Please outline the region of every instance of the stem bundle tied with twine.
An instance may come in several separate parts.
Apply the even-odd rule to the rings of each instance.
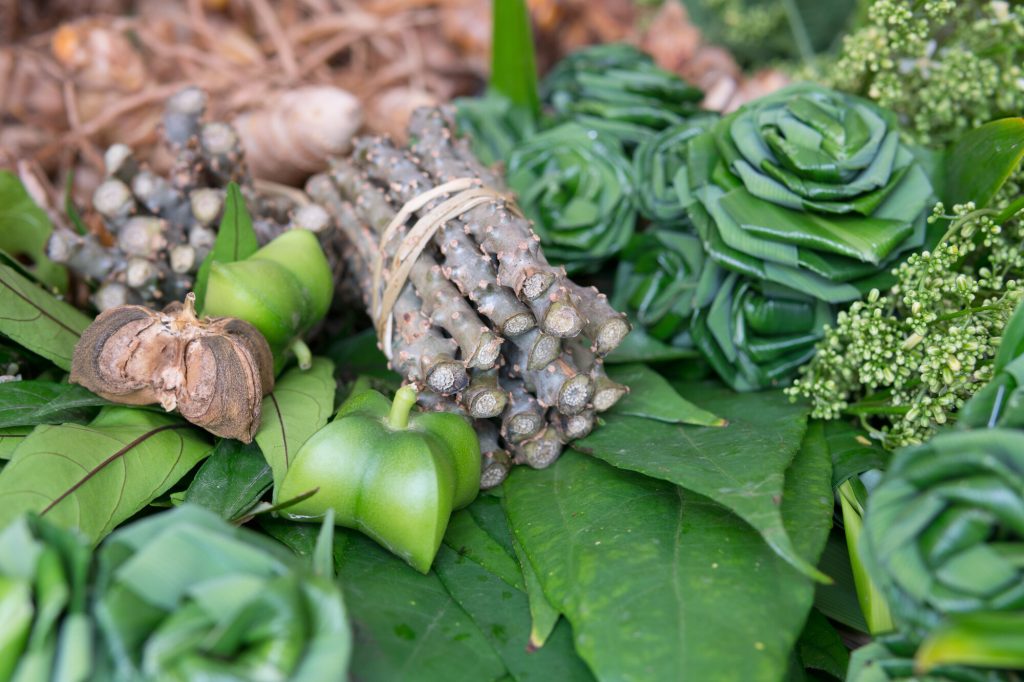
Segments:
[[[596,413],[610,408],[628,390],[606,377],[602,358],[617,347],[631,327],[596,289],[571,282],[562,268],[549,265],[531,225],[502,187],[499,178],[474,157],[465,141],[455,138],[449,111],[428,107],[414,113],[409,128],[409,148],[401,148],[384,138],[360,138],[351,157],[333,161],[330,171],[313,177],[305,187],[310,196],[327,210],[352,247],[346,253],[348,271],[358,286],[391,367],[424,390],[420,401],[429,409],[459,412],[474,421],[484,446],[485,488],[501,483],[513,462],[543,468],[556,460],[566,442],[586,435],[594,426]]]

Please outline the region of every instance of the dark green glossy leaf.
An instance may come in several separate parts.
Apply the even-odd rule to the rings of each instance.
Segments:
[[[68,422],[85,423],[92,419],[100,407],[110,403],[79,386],[63,383],[36,380],[8,382],[0,384],[0,428],[15,426],[32,426],[40,424],[56,424]]]
[[[194,427],[177,419],[148,411],[122,407],[108,407],[89,425],[38,426],[18,448],[11,462],[0,473],[0,527],[23,512],[34,511],[61,526],[80,529],[91,542],[96,543],[120,523],[132,516],[168,489],[210,452],[211,446]]]
[[[867,437],[864,431],[845,421],[829,421],[824,423],[825,434],[833,465],[833,487],[837,487],[851,477],[873,469],[884,469],[892,455]]]
[[[656,363],[687,359],[693,359],[699,357],[699,352],[693,349],[670,346],[651,336],[641,329],[634,329],[612,353],[606,359],[607,364],[632,363],[638,362],[647,363]]]
[[[494,0],[492,5],[493,19],[493,36],[490,86],[516,104],[537,115],[540,111],[537,74],[530,18],[525,0]]]
[[[70,305],[59,300],[9,267],[0,264],[0,333],[9,337],[15,342],[51,361],[62,369],[69,371],[75,344],[81,334],[91,321],[88,317]]]
[[[783,524],[780,506],[785,478],[784,473],[798,451],[806,429],[807,407],[801,404],[792,404],[780,391],[737,395],[715,384],[680,386],[682,396],[690,396],[729,422],[725,428],[694,427],[662,423],[630,416],[622,416],[612,420],[586,438],[574,443],[573,447],[619,467],[675,483],[719,502],[757,529],[777,552],[809,575],[816,574],[815,569],[799,557]]]
[[[514,470],[504,485],[506,507],[514,531],[554,607],[564,612],[574,628],[577,650],[601,680],[778,681],[783,675],[812,600],[813,584],[772,552],[748,525],[711,500],[661,481],[618,469],[575,452],[568,452],[550,469],[539,471]],[[794,496],[783,505],[804,530],[796,539],[804,561],[814,561],[822,543],[828,519],[820,520],[819,502],[812,490],[830,491],[828,460],[809,448],[791,470]]]
[[[867,634],[868,628],[859,603],[845,535],[842,529],[836,529],[830,534],[818,566],[820,570],[834,580],[831,585],[819,584],[816,589],[815,600],[815,607],[829,618],[857,631]]]
[[[609,372],[609,376],[616,381],[630,387],[630,393],[618,402],[605,418],[611,418],[615,415],[626,415],[673,424],[684,424],[720,427],[726,424],[725,420],[683,398],[670,383],[655,371],[642,364],[633,364],[612,367]]]
[[[553,680],[566,681],[586,681],[594,679],[585,664],[574,652],[572,634],[568,624],[564,622],[554,630],[545,647],[539,650],[531,650],[529,646],[530,618],[527,596],[478,564],[446,547],[442,547],[435,564],[435,571],[449,593],[472,619],[505,664],[511,677],[518,682]]]
[[[0,249],[25,262],[35,277],[44,284],[62,291],[67,288],[67,273],[65,268],[52,262],[46,255],[46,246],[53,227],[45,211],[34,202],[17,177],[9,171],[0,169]]]
[[[232,439],[222,439],[197,472],[185,494],[185,501],[205,507],[226,520],[233,520],[252,508],[273,485],[272,470],[255,442],[248,445]]]
[[[515,559],[489,534],[479,525],[469,511],[464,509],[452,515],[443,540],[444,544],[456,553],[477,563],[491,574],[503,580],[506,584],[519,590],[525,590],[522,573]]]
[[[213,262],[232,262],[242,260],[253,254],[259,248],[251,217],[246,207],[244,198],[237,184],[231,181],[227,188],[222,219],[218,228],[217,237],[211,251],[204,260],[198,271],[194,288],[197,309],[202,312],[210,269]]]
[[[849,652],[836,630],[818,610],[812,609],[797,646],[803,665],[807,668],[821,671],[838,680],[844,680],[849,661]]]
[[[978,208],[985,207],[1016,169],[1024,156],[1024,118],[1017,117],[998,120],[983,125],[967,133],[957,141],[948,157],[947,178],[947,201],[949,205],[974,201]]]
[[[309,370],[294,368],[287,372],[276,382],[274,390],[263,399],[261,425],[255,436],[255,440],[272,469],[274,481],[279,484],[290,464],[291,458],[310,436],[325,425],[333,412],[336,386],[333,375],[334,363],[326,358],[314,358]]]

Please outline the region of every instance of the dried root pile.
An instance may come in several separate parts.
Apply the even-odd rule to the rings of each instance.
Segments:
[[[316,231],[333,264],[342,265],[327,213],[320,207],[309,203],[303,192],[253,180],[246,164],[239,136],[233,127],[221,121],[204,122],[207,95],[195,88],[187,88],[169,98],[162,119],[163,140],[173,162],[168,173],[159,174],[135,156],[130,146],[115,144],[104,152],[104,177],[93,193],[92,208],[84,215],[88,231],[83,234],[59,222],[47,246],[50,259],[66,265],[81,279],[95,287],[91,302],[101,311],[125,304],[142,304],[155,307],[183,299],[193,287],[198,268],[212,247],[224,207],[226,186],[233,181],[240,185],[253,219],[258,240],[265,244],[286,229],[299,228]]]
[[[472,417],[485,447],[484,487],[500,484],[514,462],[542,468],[554,462],[566,442],[586,435],[594,425],[595,413],[610,408],[627,390],[606,377],[601,358],[618,346],[630,329],[627,322],[596,289],[579,286],[547,262],[529,222],[504,198],[493,196],[473,206],[449,212],[409,270],[408,280],[394,301],[390,349],[392,367],[424,390],[423,402],[431,409],[456,411]],[[375,317],[375,296],[382,283],[374,278],[378,257],[386,264],[405,246],[403,231],[420,220],[431,221],[457,191],[444,192],[423,204],[423,193],[456,182],[501,188],[501,180],[475,158],[463,140],[455,139],[449,111],[426,107],[413,113],[407,149],[377,136],[359,139],[350,158],[334,161],[330,172],[312,177],[305,191],[328,211],[352,247],[346,253],[350,275],[356,279],[371,317]],[[398,235],[381,239],[400,211]],[[392,281],[395,271],[384,268],[382,282]]]

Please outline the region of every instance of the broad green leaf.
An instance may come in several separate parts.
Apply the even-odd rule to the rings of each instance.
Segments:
[[[923,671],[929,671],[939,666],[962,665],[1020,670],[1024,667],[1024,614],[1017,612],[983,612],[970,614],[954,614],[928,635],[916,653],[914,666]]]
[[[598,460],[570,450],[551,468],[538,471],[515,469],[503,486],[510,523],[554,607],[562,611],[572,624],[578,652],[600,680],[677,680],[775,682],[782,678],[813,598],[813,583],[772,552],[752,528],[712,500],[670,484],[609,466]],[[815,480],[828,491],[828,467],[814,460],[795,469],[794,480]],[[819,521],[800,536],[799,545],[808,552],[801,560],[811,561],[824,539]],[[798,495],[792,502],[799,509],[806,500]]]
[[[527,109],[536,116],[540,109],[534,47],[529,14],[525,0],[494,0],[492,4],[493,20],[493,36],[490,86],[516,104]]]
[[[644,362],[645,363],[654,363],[696,358],[700,355],[696,350],[688,348],[680,348],[668,345],[661,341],[649,335],[642,329],[633,329],[623,341],[606,359],[607,364]]]
[[[428,682],[482,682],[502,679],[507,673],[505,665],[469,616],[451,597],[435,573],[421,574],[368,539],[353,531],[337,528],[334,557],[354,633],[353,659],[349,670],[353,678],[367,682],[409,680]],[[316,536],[316,527],[270,520],[263,525],[270,534],[301,554],[312,554]]]
[[[203,506],[227,520],[234,520],[252,508],[273,485],[272,471],[256,443],[246,445],[234,439],[222,439],[197,472],[185,494],[185,501]]]
[[[831,456],[833,468],[833,487],[836,488],[851,477],[873,469],[884,469],[892,455],[875,442],[867,438],[864,431],[847,422],[832,420],[824,423],[825,436]]]
[[[534,569],[520,543],[513,534],[514,549],[522,570],[527,593],[531,622],[529,645],[529,649],[539,649],[544,646],[559,621],[561,614],[551,603],[544,594],[542,585]]]
[[[819,564],[819,569],[834,580],[832,585],[818,584],[815,596],[815,607],[829,618],[852,629],[867,634],[868,627],[860,608],[848,551],[843,529],[835,529],[829,536]]]
[[[46,255],[46,247],[53,227],[45,211],[34,202],[16,175],[6,170],[0,170],[0,248],[12,256],[28,262],[27,266],[40,282],[62,291],[66,289],[68,280],[65,268],[52,262]]]
[[[393,381],[396,389],[401,383],[402,377],[388,368],[388,361],[377,346],[378,341],[375,330],[371,328],[357,334],[342,337],[333,342],[326,350],[324,354],[332,360],[342,370],[344,379],[353,379],[364,375],[372,378]]]
[[[611,367],[608,375],[616,381],[630,387],[630,393],[618,402],[608,416],[617,415],[627,415],[669,423],[719,427],[727,425],[725,420],[699,407],[681,396],[672,385],[659,374],[647,366],[639,364]]]
[[[757,529],[776,552],[806,574],[822,578],[821,574],[799,556],[783,524],[780,504],[786,470],[799,448],[806,429],[807,407],[792,403],[780,391],[737,394],[714,384],[680,385],[680,393],[700,401],[701,405],[729,421],[725,428],[694,427],[663,423],[631,416],[619,416],[572,445],[575,449],[602,459],[615,466],[674,483],[719,502]]]
[[[51,361],[62,369],[69,371],[74,348],[80,335],[92,320],[70,305],[59,300],[9,267],[0,264],[0,333],[10,337],[13,341]]]
[[[277,381],[273,391],[263,398],[261,424],[255,436],[255,440],[272,469],[274,482],[280,483],[290,464],[290,459],[302,444],[314,433],[326,424],[334,408],[335,381],[333,375],[334,363],[326,358],[315,358],[309,370],[295,368],[287,372]]]
[[[452,515],[443,540],[444,544],[461,557],[465,557],[479,564],[489,573],[501,579],[508,585],[518,590],[525,590],[522,572],[515,559],[490,535],[478,524],[469,511],[464,509]]]
[[[1002,119],[987,123],[967,133],[956,143],[948,157],[946,189],[947,193],[947,206],[973,201],[980,208],[985,207],[1017,168],[1024,157],[1024,117]]]
[[[30,426],[0,428],[0,461],[5,461],[11,459],[16,448],[24,441],[34,428]]]
[[[0,428],[15,426],[32,426],[40,424],[55,424],[71,422],[86,423],[93,418],[100,407],[110,403],[82,387],[65,383],[36,380],[8,382],[0,384]]]
[[[250,214],[246,207],[244,197],[236,183],[230,182],[227,188],[223,215],[218,228],[217,238],[209,255],[205,258],[198,271],[194,288],[197,309],[202,311],[210,268],[213,262],[232,262],[245,259],[259,249]]]
[[[173,417],[127,407],[108,407],[89,425],[69,424],[37,427],[18,447],[11,462],[0,473],[0,528],[22,512],[33,511],[61,526],[79,529],[92,543],[96,543],[120,523],[132,516],[168,489],[207,455],[211,447],[194,427]]]
[[[812,609],[798,643],[798,651],[804,667],[821,671],[839,680],[844,680],[849,662],[849,652],[835,629],[819,611]]]
[[[530,614],[527,595],[511,587],[502,579],[467,557],[461,556],[447,547],[442,547],[433,568],[448,592],[470,617],[501,658],[513,679],[521,682],[551,680],[562,682],[594,680],[593,676],[574,650],[571,630],[567,623],[562,623],[551,636],[547,646],[539,650],[530,650],[528,643],[530,628]]]

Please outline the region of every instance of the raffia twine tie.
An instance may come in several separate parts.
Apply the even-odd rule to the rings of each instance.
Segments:
[[[484,186],[478,178],[460,178],[445,183],[418,195],[404,204],[381,234],[381,246],[373,263],[371,308],[375,328],[387,359],[392,360],[393,308],[417,259],[439,229],[451,220],[482,204],[498,201],[515,214],[523,216],[509,195],[493,188]],[[390,242],[406,224],[410,217],[432,201],[447,194],[453,194],[415,222],[405,235],[385,268],[385,253]]]

